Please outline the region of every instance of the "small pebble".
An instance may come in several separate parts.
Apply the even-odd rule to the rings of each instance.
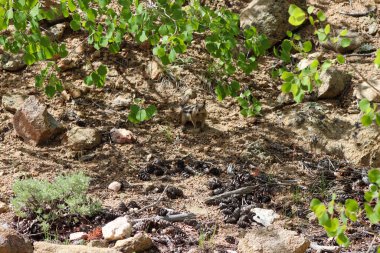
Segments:
[[[123,185],[119,182],[115,181],[111,183],[108,187],[108,189],[112,190],[112,191],[116,192],[120,191],[120,190],[122,186]]]

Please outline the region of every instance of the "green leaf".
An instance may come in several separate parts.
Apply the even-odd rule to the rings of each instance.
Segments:
[[[347,38],[342,38],[341,42],[340,43],[343,48],[345,48],[349,46],[350,46],[351,42],[351,39]]]
[[[287,93],[289,93],[291,88],[291,83],[287,82],[285,83],[283,83],[281,87],[282,92]]]
[[[80,30],[81,26],[80,22],[73,19],[73,20],[70,21],[70,26],[73,31],[77,31]]]
[[[220,102],[221,101],[227,96],[227,93],[223,85],[219,84],[218,84],[215,89],[215,94],[216,92],[217,98]]]
[[[311,51],[312,49],[312,43],[311,41],[307,41],[303,43],[303,51],[307,53]]]
[[[329,25],[328,23],[325,27],[324,31],[327,36],[330,32],[331,30],[331,28],[330,23]]]
[[[340,245],[346,247],[348,247],[350,243],[349,238],[345,235],[343,233],[339,233],[336,239],[336,240],[339,246]]]
[[[375,224],[379,222],[379,218],[370,205],[366,203],[364,203],[364,207],[366,214],[367,218],[369,219],[372,224]]]
[[[293,4],[292,3],[289,7],[288,12],[290,16],[288,20],[291,25],[296,26],[300,26],[304,22],[306,18],[306,14],[302,9],[297,6]]]
[[[323,11],[318,11],[317,16],[318,20],[322,22],[326,20],[326,17]]]
[[[45,93],[48,97],[52,98],[55,94],[56,90],[54,86],[48,85],[45,87]]]
[[[147,119],[149,119],[153,117],[156,113],[157,112],[157,108],[153,105],[149,105],[146,109],[147,117]]]
[[[176,51],[173,49],[171,49],[170,53],[168,57],[168,58],[170,62],[171,63],[175,61],[176,57]]]
[[[345,59],[343,55],[339,54],[338,53],[337,58],[338,63],[343,64],[345,63]]]
[[[375,57],[374,63],[377,68],[380,68],[380,49],[379,49],[376,54],[376,59]]]
[[[315,8],[314,6],[309,6],[307,10],[308,14],[312,14]]]
[[[98,74],[102,76],[105,76],[107,74],[108,70],[106,66],[104,65],[100,65],[98,69],[97,70]]]
[[[136,119],[140,122],[144,122],[142,121],[146,120],[147,114],[145,109],[141,109],[137,112],[136,117]]]
[[[341,31],[339,35],[340,36],[344,37],[345,36],[348,34],[348,30],[346,29],[345,29]]]
[[[362,112],[367,112],[371,107],[370,101],[367,99],[362,99],[359,103],[359,107]]]
[[[357,220],[357,215],[359,210],[359,206],[356,200],[352,199],[347,199],[345,202],[345,213],[348,218],[354,222]]]
[[[366,115],[368,114],[364,115],[363,115],[361,119],[361,123],[365,126],[368,126],[372,124],[372,117],[369,116],[371,115]]]
[[[370,182],[373,183],[375,183],[380,186],[380,170],[378,169],[371,169],[368,173],[368,177]]]
[[[146,33],[145,31],[142,31],[141,35],[139,37],[139,41],[142,42],[146,42],[144,41],[148,40],[148,36],[147,38]]]

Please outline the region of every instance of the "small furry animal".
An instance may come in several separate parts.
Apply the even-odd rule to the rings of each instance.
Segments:
[[[185,104],[187,105],[182,104],[181,106],[181,110],[180,114],[181,118],[181,123],[183,127],[184,127],[187,122],[191,122],[195,129],[197,126],[199,122],[200,124],[200,129],[203,130],[205,125],[205,121],[207,117],[206,105],[206,101],[204,99],[204,101],[199,103],[199,102],[195,104]]]

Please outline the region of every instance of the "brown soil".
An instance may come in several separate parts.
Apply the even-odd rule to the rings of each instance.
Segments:
[[[195,213],[200,221],[214,221],[220,226],[209,247],[237,250],[237,245],[225,242],[226,235],[241,238],[247,230],[232,224],[225,224],[217,206],[208,206],[203,201],[212,193],[207,187],[207,181],[214,176],[202,174],[186,178],[176,175],[168,182],[159,177],[152,176],[152,180],[144,182],[137,178],[139,170],[146,167],[148,156],[152,162],[155,158],[172,160],[190,156],[196,160],[209,161],[222,170],[222,178],[228,177],[226,173],[228,164],[251,164],[252,173],[258,170],[268,175],[277,182],[271,201],[262,207],[274,209],[281,215],[284,227],[302,232],[312,240],[326,245],[332,243],[314,220],[311,224],[307,218],[309,201],[314,197],[328,198],[334,192],[352,185],[351,176],[361,172],[361,164],[323,147],[311,148],[311,137],[315,135],[328,143],[349,142],[359,116],[352,90],[362,79],[351,69],[346,69],[354,75],[351,89],[343,98],[344,104],[337,101],[321,101],[276,107],[280,82],[270,77],[270,68],[275,62],[271,56],[264,57],[260,69],[250,76],[241,76],[239,81],[253,90],[254,95],[262,101],[264,110],[261,118],[247,119],[240,116],[238,104],[231,98],[219,103],[215,97],[212,83],[205,81],[208,57],[201,45],[200,39],[196,39],[193,46],[183,58],[183,63],[169,68],[169,73],[177,77],[176,83],[165,73],[157,80],[150,80],[145,73],[147,63],[152,59],[151,52],[128,41],[120,53],[114,56],[102,50],[97,58],[90,49],[81,55],[83,62],[90,58],[93,65],[104,64],[115,74],[108,78],[106,86],[102,89],[94,89],[74,101],[66,102],[60,97],[49,99],[34,87],[34,77],[44,64],[37,64],[17,73],[1,71],[0,95],[17,93],[36,95],[49,106],[49,112],[59,119],[68,111],[74,111],[82,118],[85,126],[99,129],[105,134],[114,127],[130,129],[137,137],[137,143],[121,145],[113,144],[106,137],[99,147],[92,151],[73,152],[58,141],[43,147],[35,147],[25,143],[15,135],[11,125],[12,113],[0,109],[0,129],[6,129],[0,142],[0,201],[9,203],[12,193],[12,183],[18,179],[28,177],[53,179],[56,175],[82,170],[93,179],[90,194],[101,200],[104,207],[115,210],[121,201],[127,203],[134,200],[142,207],[156,201],[161,194],[145,193],[144,189],[150,185],[172,185],[182,189],[186,197],[175,200],[165,199],[158,205],[180,211]],[[206,99],[208,115],[206,131],[201,132],[189,128],[183,132],[177,118],[178,100],[187,88],[195,89],[199,99]],[[317,1],[312,1],[316,6],[325,10],[329,22],[338,27],[346,27],[350,30],[366,33],[370,17],[353,17],[341,15],[338,11],[351,11],[348,1]],[[146,104],[155,104],[159,113],[150,121],[137,125],[127,122],[128,110],[116,111],[109,104],[119,95],[146,99]],[[326,137],[323,132],[312,124],[299,128],[287,123],[302,111],[308,119],[316,117],[309,107],[319,107],[322,114],[334,123],[336,118],[340,120],[342,133],[338,134],[332,126],[334,136]],[[380,72],[373,67],[373,58],[359,57],[348,57],[348,61],[352,64],[367,78],[380,77]],[[65,83],[80,85],[85,75],[83,68],[79,68],[65,72],[61,76]],[[370,244],[373,236],[364,233],[352,238],[353,244],[349,252],[360,252]],[[86,37],[81,33],[66,32],[64,38],[70,52]],[[124,186],[119,194],[109,191],[106,186],[113,181],[123,182]],[[226,6],[236,11],[246,5],[239,1],[224,1]],[[0,214],[0,224],[11,223],[14,213],[10,212]],[[380,37],[378,32],[375,36],[367,36],[367,41],[380,49]],[[333,177],[333,181],[327,176],[328,172],[342,173],[347,170],[351,171],[346,178]],[[373,2],[369,0],[354,1],[352,9],[360,11],[362,6]],[[62,120],[68,129],[76,123]],[[380,6],[377,7],[377,23],[379,23]],[[143,213],[147,217],[153,214],[154,210]],[[310,29],[306,26],[302,32],[307,34]]]

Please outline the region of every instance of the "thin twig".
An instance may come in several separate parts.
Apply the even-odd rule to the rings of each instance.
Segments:
[[[367,253],[369,253],[371,250],[373,244],[377,236],[378,235],[374,235],[370,245],[369,246],[368,251],[367,249]]]
[[[368,79],[362,75],[360,71],[359,71],[351,64],[347,62],[348,65],[360,76],[363,80],[364,81],[379,94],[380,94],[380,91],[375,87],[374,86],[369,80],[368,82]]]
[[[166,192],[166,191],[169,186],[168,184],[164,189],[160,196],[157,200],[157,201],[144,207],[143,207],[136,212],[137,213],[139,213],[149,208],[156,206],[161,201],[163,197]]]

